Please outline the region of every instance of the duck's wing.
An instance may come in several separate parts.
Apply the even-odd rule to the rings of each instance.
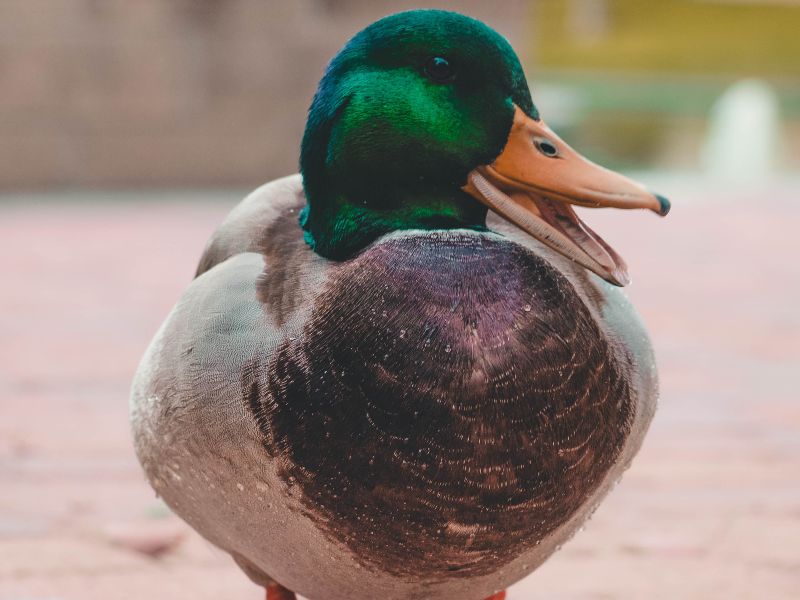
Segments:
[[[277,466],[264,451],[263,436],[246,403],[260,401],[256,371],[268,363],[279,345],[300,332],[308,318],[315,294],[322,288],[331,263],[313,253],[303,241],[296,214],[304,202],[299,176],[266,184],[236,207],[208,243],[196,276],[157,333],[140,364],[134,380],[131,399],[131,417],[137,454],[153,487],[176,512],[206,538],[238,557],[236,539],[247,536],[230,530],[231,524],[244,525],[248,519],[229,516],[219,519],[221,512],[237,510],[266,513],[278,511],[287,501],[271,483]],[[272,518],[274,539],[291,539],[280,529],[286,519]],[[241,492],[241,498],[231,499],[228,494]],[[288,552],[287,548],[275,548],[275,553]]]
[[[277,259],[289,257],[290,250],[296,249],[302,241],[302,234],[297,225],[299,212],[305,204],[301,175],[295,174],[265,184],[251,193],[231,211],[209,240],[199,262],[195,276],[199,276],[234,255],[246,252],[268,253]]]

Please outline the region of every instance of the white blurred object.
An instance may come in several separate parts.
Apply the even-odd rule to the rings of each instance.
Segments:
[[[769,178],[776,173],[780,130],[779,106],[776,93],[767,83],[754,79],[740,81],[728,88],[711,109],[709,129],[704,143],[702,158],[706,173],[715,178],[739,182],[754,182]]]
[[[538,83],[533,90],[536,105],[546,123],[552,128],[556,130],[575,126],[584,116],[586,109],[586,102],[581,92],[573,87],[554,83]]]

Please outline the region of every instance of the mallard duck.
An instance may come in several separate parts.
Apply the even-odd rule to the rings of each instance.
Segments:
[[[148,348],[132,386],[132,419],[136,450],[150,483],[168,505],[204,537],[227,552],[275,600],[304,596],[312,600],[475,600],[504,597],[503,590],[535,569],[580,526],[634,457],[655,409],[657,381],[652,351],[644,327],[618,288],[629,281],[624,260],[576,216],[572,206],[639,208],[665,215],[670,203],[636,183],[583,159],[543,123],[516,55],[506,39],[477,20],[449,12],[425,10],[399,13],[372,24],[350,40],[328,65],[310,108],[300,156],[301,173],[266,184],[236,207],[208,243],[194,279]]]

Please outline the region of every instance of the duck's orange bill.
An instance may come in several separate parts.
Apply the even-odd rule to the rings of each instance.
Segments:
[[[508,141],[503,151],[491,165],[479,167],[470,173],[464,190],[496,212],[548,246],[587,268],[612,284],[624,287],[630,280],[624,260],[577,216],[571,204],[594,208],[609,207],[628,209],[649,209],[663,216],[669,212],[670,202],[630,179],[593,163],[580,155],[562,140],[543,122],[528,117],[519,107],[515,107],[515,115]]]

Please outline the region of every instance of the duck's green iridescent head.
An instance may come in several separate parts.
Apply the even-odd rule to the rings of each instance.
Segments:
[[[538,237],[537,232],[496,206],[508,199],[509,186],[516,174],[511,157],[511,170],[490,170],[513,144],[513,130],[521,128],[533,152],[546,160],[535,160],[537,168],[552,168],[568,149],[540,120],[518,58],[506,39],[485,25],[464,15],[438,10],[417,10],[391,15],[367,27],[350,40],[329,64],[311,105],[301,151],[301,169],[308,203],[300,218],[308,242],[318,254],[334,259],[346,259],[385,233],[398,229],[485,228],[487,205]],[[612,254],[601,274],[608,279],[625,279]],[[540,221],[552,228],[555,224],[542,210],[535,210]],[[648,207],[663,210],[652,194],[647,201]],[[631,194],[629,186],[614,195]],[[598,204],[596,198],[577,202]],[[617,277],[604,272],[617,269]]]

